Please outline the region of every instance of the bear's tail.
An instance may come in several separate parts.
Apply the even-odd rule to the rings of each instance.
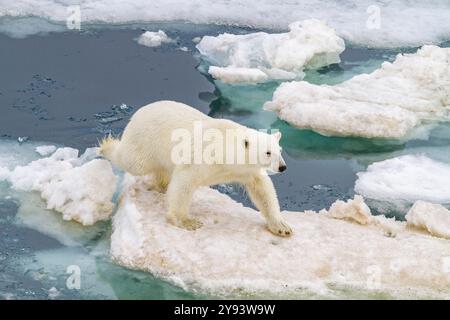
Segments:
[[[120,140],[114,138],[110,135],[109,135],[101,141],[99,145],[99,151],[100,155],[114,163],[116,162],[115,159],[115,153],[119,144],[120,144]]]

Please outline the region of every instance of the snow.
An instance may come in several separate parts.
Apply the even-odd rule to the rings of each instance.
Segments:
[[[275,91],[272,100],[264,105],[265,109],[275,111],[280,118],[301,129],[310,129],[327,136],[357,136],[369,138],[405,138],[417,126],[428,121],[450,121],[450,49],[433,46],[425,46],[413,54],[399,54],[393,63],[384,62],[380,68],[369,74],[358,75],[340,84],[332,86],[326,85],[315,85],[303,81],[282,83]]]
[[[203,59],[213,66],[209,68],[209,73],[215,78],[227,83],[248,82],[253,83],[264,82],[269,79],[282,80],[302,79],[304,75],[303,70],[307,68],[318,68],[331,64],[340,62],[339,56],[345,49],[344,41],[336,35],[334,30],[321,21],[312,19],[301,22],[294,22],[289,25],[289,32],[284,33],[272,34],[261,32],[239,35],[225,33],[217,36],[204,36],[197,47]]]
[[[164,43],[168,43],[173,42],[173,40],[167,36],[167,35],[164,31],[160,30],[156,32],[147,31],[140,35],[137,41],[140,44],[149,47],[158,47],[162,45]]]
[[[43,146],[39,146],[35,149],[37,153],[41,156],[48,156],[55,152],[57,148],[53,145],[41,145]]]
[[[117,179],[108,160],[92,159],[95,153],[94,149],[88,149],[82,156],[78,157],[78,150],[71,148],[58,148],[51,156],[33,161],[26,165],[19,165],[10,170],[0,169],[0,178],[9,181],[14,190],[27,191],[37,191],[47,204],[47,209],[53,209],[62,213],[64,220],[73,220],[85,225],[91,225],[98,221],[107,219],[112,213],[114,206],[111,200],[116,190]]]
[[[355,184],[355,192],[371,199],[395,202],[403,201],[412,203],[418,200],[422,200],[441,204],[450,203],[450,164],[437,161],[420,154],[416,155],[405,155],[382,161],[376,162],[368,166],[367,170],[357,174],[358,178]]]
[[[406,219],[409,226],[417,228],[422,229],[435,236],[450,239],[450,211],[443,206],[439,204],[435,204],[418,200],[420,201],[415,202],[412,208],[407,212]]]
[[[342,219],[352,221],[362,225],[368,225],[370,224],[378,226],[383,230],[386,236],[395,237],[401,225],[394,220],[396,219],[389,219],[384,216],[373,216],[370,209],[364,201],[363,197],[359,195],[355,195],[354,199],[350,199],[347,201],[338,200],[334,202],[328,211],[322,209],[320,213],[328,215],[336,219]]]
[[[251,68],[223,67],[210,66],[207,72],[216,79],[219,79],[226,83],[238,83],[242,82],[251,83],[259,83],[267,81],[268,77],[266,73],[258,69]]]
[[[421,0],[381,1],[363,0],[359,1],[291,0],[282,0],[274,2],[273,0],[218,0],[214,1],[198,0],[183,2],[176,0],[130,0],[126,1],[116,0],[24,0],[20,1],[0,0],[0,16],[9,20],[1,28],[15,33],[38,32],[41,27],[44,31],[57,29],[63,32],[67,20],[71,13],[68,8],[74,5],[79,5],[81,16],[81,29],[85,28],[87,24],[118,24],[142,22],[154,22],[185,21],[202,24],[223,24],[275,29],[286,29],[290,22],[314,18],[326,21],[331,27],[335,28],[340,36],[353,43],[374,47],[418,46],[427,43],[438,43],[450,38],[450,8],[447,0],[437,0],[426,2]],[[33,21],[33,28],[24,28],[25,22],[11,28],[11,18],[34,19],[41,16],[41,25]],[[64,26],[55,26],[48,22],[58,22]]]
[[[302,297],[336,297],[342,292],[356,292],[359,297],[375,293],[396,297],[449,297],[450,279],[443,265],[443,259],[450,256],[449,241],[428,235],[407,227],[406,223],[390,221],[397,233],[387,236],[384,227],[370,214],[361,197],[319,212],[283,212],[284,219],[294,228],[294,235],[289,238],[279,238],[268,232],[263,219],[257,212],[238,203],[227,196],[209,188],[201,188],[196,191],[191,206],[191,213],[203,221],[204,226],[196,231],[187,231],[168,224],[165,219],[166,204],[164,195],[147,189],[140,180],[126,175],[118,210],[113,220],[113,231],[111,239],[111,255],[115,262],[128,268],[146,271],[191,291],[214,295],[233,297],[247,295],[297,298]],[[351,220],[352,214],[342,214],[337,211],[358,213]]]

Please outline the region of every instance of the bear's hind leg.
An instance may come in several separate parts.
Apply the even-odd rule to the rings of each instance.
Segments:
[[[170,176],[167,172],[163,171],[159,171],[154,174],[155,183],[155,187],[158,192],[162,193],[166,193],[170,180]]]
[[[160,193],[166,193],[168,185],[170,181],[170,177],[168,173],[164,171],[160,170],[154,170],[152,174],[148,176],[148,177],[145,181],[147,190],[155,190]]]
[[[199,220],[189,216],[189,209],[190,203],[195,187],[192,180],[191,175],[187,170],[177,170],[173,175],[168,187],[167,194],[168,207],[167,220],[170,223],[176,226],[189,230],[194,230],[199,228],[204,224]]]

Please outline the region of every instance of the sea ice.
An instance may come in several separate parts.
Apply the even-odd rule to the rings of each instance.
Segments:
[[[420,154],[418,155],[405,155],[374,163],[368,166],[367,170],[357,174],[358,178],[355,184],[355,191],[367,198],[392,202],[398,202],[402,201],[412,203],[417,200],[421,200],[443,204],[450,203],[450,165],[445,163],[436,161]]]
[[[420,201],[415,202],[411,209],[408,212],[405,218],[406,218],[408,225],[414,227],[425,230],[432,235],[443,238],[450,239],[450,211],[441,205],[439,204],[435,204],[419,200]]]
[[[281,0],[277,1],[269,0],[192,0],[181,5],[179,0],[130,0],[126,1],[116,0],[48,0],[44,1],[28,0],[16,1],[0,0],[0,21],[7,19],[5,23],[0,23],[0,30],[21,35],[42,31],[66,30],[67,18],[76,17],[77,7],[81,13],[81,25],[83,29],[92,24],[120,24],[142,22],[183,21],[204,24],[238,25],[247,27],[268,28],[278,30],[286,28],[288,24],[296,21],[314,18],[325,21],[336,30],[340,36],[353,43],[373,47],[388,47],[419,46],[425,43],[438,43],[449,39],[450,31],[450,8],[447,0],[424,1],[420,0],[375,1],[371,0],[337,1],[312,0],[304,1]],[[14,23],[13,19],[21,19],[20,23]],[[42,18],[38,22],[37,16]]]
[[[341,200],[335,201],[331,206],[328,211],[324,209],[319,212],[328,215],[336,219],[342,219],[352,221],[364,225],[374,225],[378,226],[384,231],[387,236],[395,237],[401,225],[393,219],[389,219],[381,215],[373,216],[370,209],[364,201],[363,197],[359,195],[355,195],[354,199],[350,199],[345,202]]]
[[[369,74],[358,75],[340,84],[332,86],[326,85],[316,85],[303,81],[282,83],[275,91],[272,100],[264,105],[265,109],[277,112],[279,117],[297,128],[310,129],[327,136],[359,136],[369,138],[403,138],[415,127],[425,122],[432,121],[450,121],[450,48],[442,48],[435,46],[424,46],[415,53],[411,54],[399,54],[393,63],[384,62],[380,68]]]
[[[74,220],[84,225],[91,225],[98,221],[107,219],[112,213],[114,206],[111,200],[116,190],[116,178],[108,161],[99,159],[92,159],[93,149],[87,149],[86,153],[79,158],[77,149],[69,148],[58,148],[51,156],[33,161],[26,165],[16,167],[7,172],[3,168],[0,173],[1,177],[9,181],[14,189],[24,191],[38,191],[43,199],[47,201],[47,209],[53,209],[62,213],[65,220]]]
[[[268,79],[268,75],[262,71],[258,69],[252,68],[225,67],[220,67],[212,66],[208,68],[208,72],[213,78],[218,79],[226,83],[237,83],[241,82],[252,83],[259,83],[264,82]]]
[[[443,257],[450,257],[450,248],[448,240],[428,236],[407,227],[405,223],[391,221],[397,231],[395,237],[386,236],[384,227],[378,223],[354,223],[336,218],[350,218],[353,214],[339,214],[340,210],[358,212],[356,221],[363,222],[374,221],[361,198],[335,205],[323,214],[312,212],[283,212],[284,219],[294,228],[294,235],[289,238],[278,238],[267,231],[262,217],[255,210],[245,207],[215,190],[206,187],[198,189],[191,204],[191,213],[203,221],[204,226],[196,231],[187,231],[168,224],[165,218],[166,204],[164,195],[150,190],[138,179],[126,175],[118,211],[114,217],[110,251],[114,261],[129,268],[147,271],[191,291],[223,296],[253,295],[296,297],[311,295],[332,297],[344,292],[363,292],[369,297],[371,292],[396,297],[447,297],[450,293],[450,278],[444,267]]]
[[[158,47],[162,45],[164,43],[168,43],[173,42],[173,40],[167,36],[167,35],[164,31],[160,30],[156,32],[147,31],[140,35],[137,41],[140,44],[149,47]]]
[[[307,68],[318,68],[331,64],[340,62],[339,56],[345,49],[344,41],[336,35],[335,31],[319,20],[312,19],[289,24],[289,32],[274,34],[270,34],[263,32],[252,33],[244,35],[237,35],[225,33],[216,37],[210,36],[203,37],[197,47],[203,59],[211,65],[208,71],[213,77],[227,83],[255,83],[264,82],[269,79],[282,80],[302,79],[304,75],[303,70]]]

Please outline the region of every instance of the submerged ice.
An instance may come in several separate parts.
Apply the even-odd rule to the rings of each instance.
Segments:
[[[272,100],[265,104],[266,109],[277,112],[279,117],[297,128],[310,129],[327,136],[357,136],[369,138],[402,138],[407,136],[412,129],[423,123],[431,121],[450,121],[450,49],[433,46],[425,46],[413,54],[399,54],[393,63],[384,62],[380,68],[369,74],[358,75],[340,84],[332,86],[326,85],[315,85],[304,81],[283,83],[275,91]]]
[[[340,62],[339,56],[345,49],[344,41],[336,35],[335,31],[319,20],[306,20],[302,22],[294,22],[289,25],[289,32],[272,34],[261,32],[239,35],[225,33],[215,37],[206,35],[196,46],[202,57],[210,66],[208,72],[215,78],[227,83],[257,83],[264,82],[270,79],[277,80],[287,80],[302,79],[304,75],[303,70],[307,68],[319,68],[331,64]]]

